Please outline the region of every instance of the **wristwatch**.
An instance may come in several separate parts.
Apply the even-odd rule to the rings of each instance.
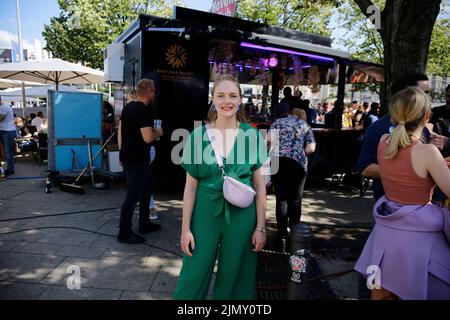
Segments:
[[[263,233],[266,233],[266,228],[264,227],[256,227],[256,229],[254,229]]]

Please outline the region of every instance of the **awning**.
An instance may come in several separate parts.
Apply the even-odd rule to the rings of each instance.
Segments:
[[[290,39],[271,35],[260,34],[256,33],[252,33],[252,37],[248,40],[257,40],[259,39],[267,41],[267,44],[271,44],[290,48],[302,51],[306,51],[318,55],[324,54],[322,55],[329,57],[346,59],[350,59],[350,54],[347,52],[339,50],[329,47],[297,40]]]

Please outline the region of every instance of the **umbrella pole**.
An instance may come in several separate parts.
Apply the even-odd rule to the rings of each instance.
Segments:
[[[26,101],[25,88],[25,84],[22,80],[22,97],[23,105],[22,112],[22,116],[25,121],[26,118],[26,110],[25,112],[26,105]]]

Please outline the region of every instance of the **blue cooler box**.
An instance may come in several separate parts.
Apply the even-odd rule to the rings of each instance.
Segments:
[[[102,144],[102,119],[103,115],[102,108],[103,105],[101,93],[88,93],[60,92],[50,90],[48,94],[48,135],[49,139],[48,148],[48,161],[49,169],[53,171],[59,171],[59,175],[67,175],[72,176],[84,168],[88,163],[88,149],[87,144],[88,138],[91,143],[92,156],[94,156],[100,148]],[[94,169],[102,169],[102,161],[103,155],[100,153],[94,161]],[[78,165],[78,171],[73,164],[73,151],[75,153]]]

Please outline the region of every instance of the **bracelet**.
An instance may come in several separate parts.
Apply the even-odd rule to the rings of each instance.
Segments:
[[[266,233],[266,228],[264,227],[256,227],[255,230],[258,231],[263,232],[261,233]]]

